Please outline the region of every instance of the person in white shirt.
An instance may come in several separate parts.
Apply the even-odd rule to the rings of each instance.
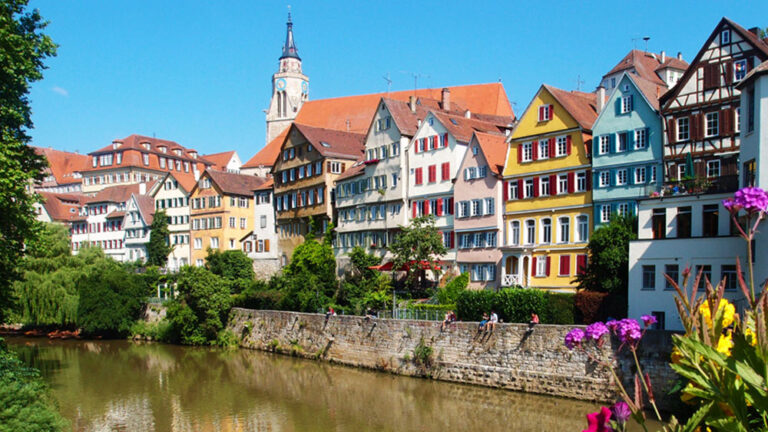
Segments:
[[[487,324],[488,329],[492,330],[491,331],[495,330],[496,325],[498,322],[498,316],[495,312],[494,310],[491,310],[490,318]]]

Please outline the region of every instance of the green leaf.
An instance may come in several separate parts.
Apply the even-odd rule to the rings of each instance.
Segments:
[[[715,402],[708,402],[700,407],[689,419],[686,423],[683,428],[683,432],[693,432],[704,420],[709,413],[711,409]]]

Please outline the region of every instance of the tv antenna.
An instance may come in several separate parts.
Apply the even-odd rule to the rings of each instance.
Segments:
[[[387,94],[391,93],[390,92],[392,82],[393,82],[390,77],[390,73],[388,72],[383,78],[387,83]]]
[[[578,76],[577,74],[576,86],[576,90],[579,91],[581,90],[581,85],[585,83],[585,81],[581,79],[580,73]]]
[[[412,76],[414,80],[414,93],[418,88],[418,79],[421,78],[431,78],[431,76],[427,74],[417,73],[415,72],[401,71],[401,73],[407,74]]]

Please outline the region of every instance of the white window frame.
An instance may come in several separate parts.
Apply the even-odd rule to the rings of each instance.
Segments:
[[[531,245],[535,244],[536,238],[536,220],[532,219],[525,220],[525,225],[524,238],[523,240],[525,245]]]
[[[540,221],[540,232],[541,238],[540,242],[543,244],[548,244],[552,243],[552,222],[551,218],[541,218]]]
[[[614,172],[616,173],[615,184],[618,186],[622,186],[627,184],[628,180],[628,175],[626,167],[621,169],[618,169]]]
[[[706,162],[706,170],[707,178],[715,178],[720,176],[721,168],[721,163],[719,159],[714,160],[710,160]]]
[[[550,177],[548,176],[544,176],[539,179],[539,196],[550,196],[552,191],[552,187],[550,184]]]
[[[533,161],[533,144],[532,142],[522,143],[522,153],[523,151],[522,158],[521,157],[522,162],[529,162]]]
[[[705,113],[705,137],[713,137],[719,135],[719,112],[715,111],[716,112]]]
[[[533,179],[526,179],[523,181],[524,193],[524,198],[532,198],[534,194],[534,183]]]
[[[602,155],[610,153],[610,135],[602,135],[599,138],[598,154]]]
[[[576,242],[580,242],[584,243],[589,241],[589,216],[584,214],[576,216]]]
[[[609,205],[602,205],[600,209],[600,222],[602,223],[606,223],[610,222],[611,212],[611,206]]]
[[[575,185],[574,192],[585,192],[587,189],[587,173],[584,171],[580,171],[575,174]]]
[[[644,128],[634,129],[634,149],[637,150],[645,149],[647,146],[647,130]]]
[[[620,216],[624,217],[628,217],[629,215],[630,208],[628,203],[619,203],[617,206],[617,212]]]
[[[558,217],[557,223],[557,227],[558,243],[570,243],[570,217],[566,216]]]
[[[538,141],[538,159],[548,159],[550,158],[549,151],[549,141],[547,138],[546,140],[542,140]]]
[[[599,187],[609,187],[610,185],[610,171],[604,170],[606,171],[600,171],[598,175],[598,176],[599,184],[598,182]]]
[[[538,277],[546,277],[547,257],[545,256],[538,256],[537,259],[535,271],[535,276]]]
[[[621,114],[626,114],[632,111],[633,110],[632,101],[632,95],[623,95],[621,98],[621,111],[620,109]]]
[[[558,136],[556,139],[556,145],[555,147],[556,157],[562,157],[567,155],[567,136]]]
[[[510,221],[510,237],[509,239],[510,245],[520,245],[521,237],[520,239],[521,231],[521,225],[519,220]]]
[[[634,183],[637,184],[645,184],[646,180],[646,168],[644,167],[636,167],[634,171]]]
[[[678,142],[682,141],[686,141],[690,139],[690,121],[689,117],[682,117],[677,119],[675,123],[676,125],[676,133]]]

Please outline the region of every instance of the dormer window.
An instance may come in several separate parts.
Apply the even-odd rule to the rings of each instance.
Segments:
[[[197,152],[195,151],[190,151],[189,153],[190,157],[194,158],[192,159],[197,159]]]
[[[116,162],[118,165],[122,163],[122,152],[118,152],[114,155],[116,155]]]
[[[112,148],[115,149],[116,149],[120,146],[120,142],[114,141],[112,144]]]
[[[162,153],[166,153],[167,149],[167,147],[162,145],[158,147],[159,149]]]
[[[182,150],[180,149],[174,149],[174,153],[178,156],[182,156]]]
[[[93,156],[92,159],[92,165],[95,169],[98,165],[98,158],[95,156]]]
[[[141,145],[145,150],[150,150],[151,146],[152,145],[148,142],[142,142]]]
[[[721,45],[729,44],[731,40],[730,35],[730,29],[726,29],[722,31],[720,35],[720,39]]]
[[[551,104],[544,104],[539,106],[538,111],[538,121],[540,122],[552,120],[553,112],[553,108]]]

